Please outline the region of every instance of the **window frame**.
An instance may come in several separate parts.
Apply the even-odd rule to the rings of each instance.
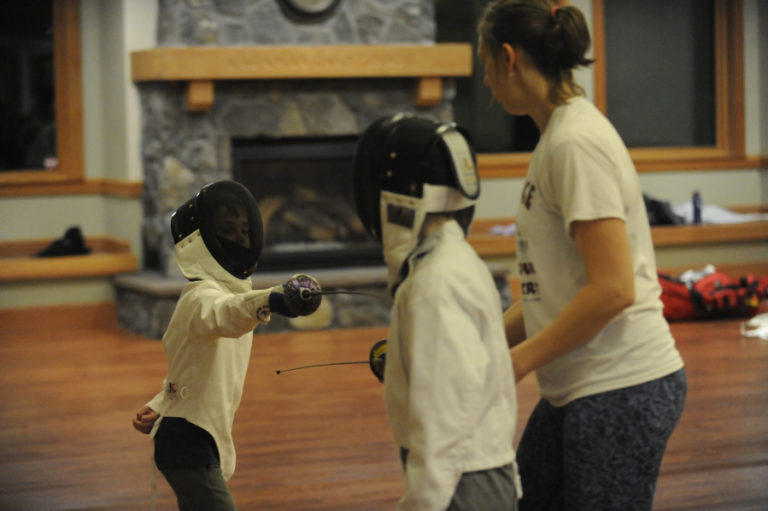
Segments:
[[[639,172],[675,170],[743,169],[758,166],[758,158],[748,158],[745,152],[745,120],[743,7],[741,1],[715,0],[715,25],[716,145],[706,147],[661,147],[631,148],[629,152]],[[592,0],[592,35],[594,86],[594,103],[602,112],[606,113],[606,88],[604,12],[604,0]],[[478,154],[478,170],[482,178],[524,177],[526,173],[531,153]]]
[[[631,148],[630,153],[639,171],[652,170],[687,169],[707,168],[713,165],[720,167],[741,167],[750,165],[745,153],[745,123],[743,22],[742,1],[715,0],[715,28],[716,142],[714,146],[700,147],[659,147]],[[593,0],[594,28],[593,46],[596,61],[595,74],[595,104],[602,112],[606,113],[606,88],[604,14],[604,0]]]
[[[82,77],[79,0],[53,0],[53,33],[56,119],[57,167],[52,169],[9,170],[0,172],[0,195],[19,194],[41,194],[45,195],[68,192],[70,188],[84,183],[83,107],[82,92]]]

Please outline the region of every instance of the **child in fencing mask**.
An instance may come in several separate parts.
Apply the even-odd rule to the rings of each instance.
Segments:
[[[460,129],[456,125],[444,124],[406,114],[398,114],[380,119],[369,127],[360,139],[355,164],[354,186],[358,213],[363,223],[372,236],[382,242],[385,261],[388,267],[390,288],[393,292],[407,269],[403,268],[407,256],[418,244],[428,214],[452,215],[466,233],[472,220],[475,201],[479,194],[479,185],[472,151]]]
[[[309,275],[296,275],[285,284],[254,291],[250,277],[256,266],[261,252],[263,237],[262,221],[256,201],[245,187],[233,181],[222,181],[207,185],[175,212],[170,221],[177,262],[183,274],[190,281],[182,291],[162,341],[168,360],[167,374],[160,392],[137,412],[133,422],[135,429],[153,436],[155,462],[176,494],[180,509],[235,509],[226,483],[235,469],[235,453],[232,434],[234,416],[239,404],[250,357],[254,328],[269,321],[271,311],[291,317],[313,313],[320,304],[320,285]]]
[[[466,240],[480,186],[472,148],[465,133],[455,124],[443,124],[409,114],[400,114],[376,120],[361,136],[355,160],[354,191],[359,216],[371,235],[381,242],[394,301],[386,346],[379,341],[372,350],[372,368],[383,365],[384,398],[394,439],[401,456],[405,491],[399,509],[516,509],[516,502],[521,493],[512,444],[516,419],[516,391],[503,324],[500,295],[489,270]]]

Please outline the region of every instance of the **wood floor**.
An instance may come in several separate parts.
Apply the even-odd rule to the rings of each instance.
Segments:
[[[165,359],[159,342],[111,329],[54,329],[42,326],[33,331],[0,329],[0,511],[86,510],[149,510],[152,505],[152,484],[156,481],[158,510],[175,510],[174,497],[161,475],[153,476],[149,438],[131,429],[131,415],[157,391],[164,375]],[[381,387],[364,364],[276,374],[275,370],[319,362],[365,360],[371,344],[386,334],[383,328],[256,336],[242,405],[237,416],[234,432],[239,462],[230,486],[239,510],[303,510],[366,511],[393,510],[401,491],[400,474],[382,404]],[[673,329],[687,364],[690,391],[685,413],[669,444],[658,488],[655,510],[768,510],[768,341],[741,340],[737,321],[674,324]],[[519,385],[518,437],[536,399],[535,380],[530,376]]]

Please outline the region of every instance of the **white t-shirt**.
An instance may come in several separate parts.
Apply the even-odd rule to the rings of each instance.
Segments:
[[[663,314],[654,252],[647,215],[637,174],[623,141],[608,120],[586,99],[578,97],[556,108],[532,156],[517,216],[517,249],[526,335],[530,338],[549,325],[586,283],[585,268],[570,233],[571,222],[617,217],[625,222],[632,254],[635,279],[635,302],[584,345],[538,369],[537,374],[541,396],[556,406],[562,406],[577,398],[646,382],[669,374],[681,368],[683,364]]]

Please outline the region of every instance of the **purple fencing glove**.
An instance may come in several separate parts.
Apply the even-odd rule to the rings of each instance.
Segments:
[[[281,296],[282,300],[275,298],[276,303],[282,301],[277,307],[284,307],[289,314],[284,314],[280,310],[272,309],[277,312],[284,315],[292,314],[292,317],[310,315],[318,309],[322,299],[322,288],[316,279],[311,276],[304,274],[296,274],[289,279],[283,286],[283,293],[273,293]],[[270,294],[270,306],[272,306],[272,297]]]

